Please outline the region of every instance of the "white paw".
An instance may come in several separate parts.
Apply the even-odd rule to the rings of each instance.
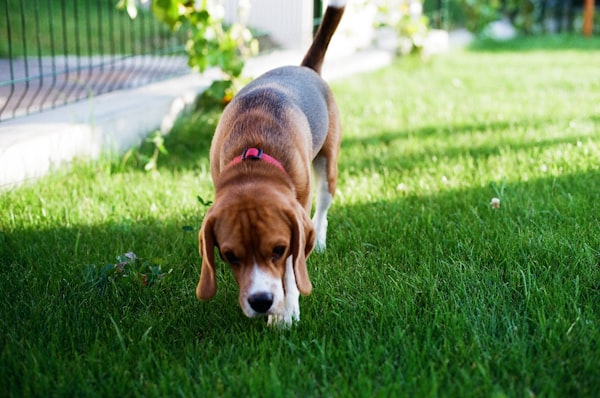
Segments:
[[[277,326],[283,328],[288,328],[295,322],[299,321],[300,317],[300,313],[299,300],[300,294],[297,288],[293,267],[293,260],[291,256],[286,261],[286,272],[284,280],[286,293],[285,300],[281,313],[269,315],[268,318],[268,325],[273,326]]]
[[[318,220],[316,219],[312,221],[315,223],[316,237],[314,250],[319,253],[324,251],[326,247],[327,225],[327,219]]]
[[[291,327],[294,323],[299,321],[299,309],[295,309],[297,310],[291,313],[269,315],[268,318],[267,324],[272,327],[277,327],[285,329]]]

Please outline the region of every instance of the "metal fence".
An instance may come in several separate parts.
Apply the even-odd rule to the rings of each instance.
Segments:
[[[579,32],[581,27],[575,27],[576,18],[582,19],[585,0],[525,0],[517,1],[501,0],[498,2],[503,15],[514,23],[520,24],[529,23],[536,26],[539,31],[550,33],[563,32]],[[454,0],[424,0],[424,12],[429,18],[431,26],[437,28],[450,29],[469,25],[469,18],[477,18],[476,14],[465,12],[469,7],[471,11],[479,9],[480,12],[489,12],[492,8],[491,3],[482,0],[476,1]],[[600,6],[596,0],[596,9]]]
[[[130,20],[126,13],[115,9],[115,0],[0,0],[0,122],[18,117],[53,108],[115,90],[134,87],[188,73],[187,59],[184,53],[185,32],[174,34],[155,20],[149,10],[142,9],[135,20]]]
[[[150,11],[142,7],[135,20],[130,20],[125,11],[118,11],[115,6],[117,0],[0,0],[0,122],[56,107],[116,90],[134,87],[189,72],[184,49],[186,31],[174,34],[154,18]],[[554,30],[573,30],[574,15],[581,12],[583,0],[528,0],[518,4],[530,4],[529,16],[540,26],[554,25]],[[466,24],[468,17],[464,13],[459,0],[434,0],[423,2],[432,27],[451,29]],[[315,24],[318,25],[323,0],[313,0]],[[507,13],[515,20],[518,15],[513,11]],[[504,5],[515,4],[503,1]]]

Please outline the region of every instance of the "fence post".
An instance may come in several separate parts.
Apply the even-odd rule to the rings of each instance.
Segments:
[[[592,36],[593,24],[593,18],[595,5],[593,0],[585,0],[584,13],[584,23],[583,27],[584,35],[588,37]]]

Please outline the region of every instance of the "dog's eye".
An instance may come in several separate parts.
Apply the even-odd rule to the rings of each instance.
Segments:
[[[285,254],[286,248],[285,246],[277,246],[273,249],[272,254],[272,256],[273,260],[277,260],[281,258]]]
[[[228,262],[233,265],[238,265],[240,261],[238,257],[231,251],[228,251],[223,254],[227,262]]]

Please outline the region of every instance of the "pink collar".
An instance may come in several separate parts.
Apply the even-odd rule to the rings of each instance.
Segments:
[[[279,161],[269,155],[264,153],[262,149],[256,148],[246,148],[241,155],[235,158],[229,163],[228,167],[238,164],[245,160],[262,160],[275,166],[285,173],[286,173],[285,169]]]

